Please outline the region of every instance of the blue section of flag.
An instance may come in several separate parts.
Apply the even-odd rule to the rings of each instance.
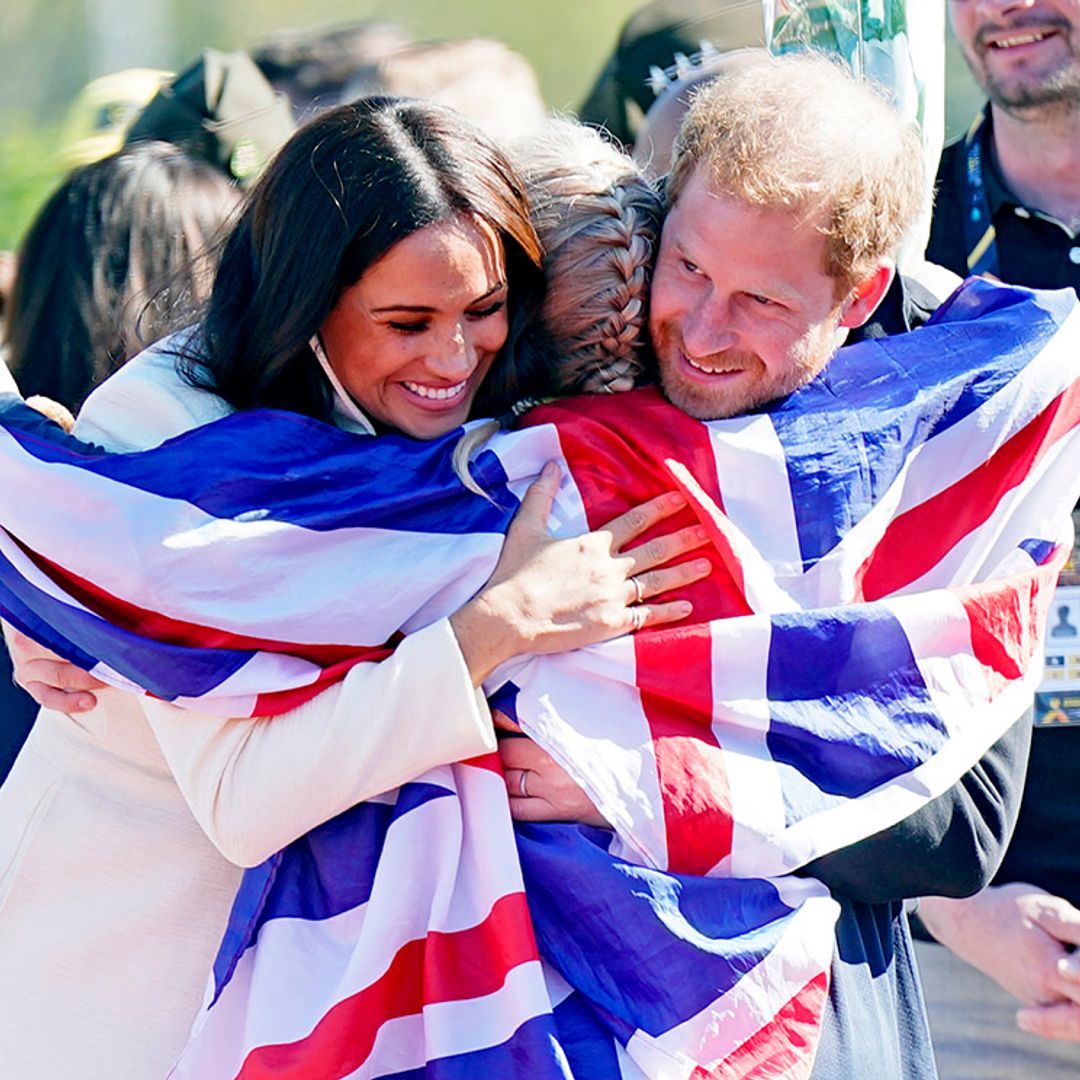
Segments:
[[[1033,538],[1022,541],[1019,546],[1023,550],[1029,555],[1034,563],[1039,566],[1044,565],[1050,560],[1056,550],[1058,545],[1053,542]]]
[[[688,1019],[738,983],[778,942],[791,912],[770,882],[676,875],[630,864],[606,851],[610,833],[580,825],[517,825],[518,847],[527,894],[539,946],[567,982],[587,997],[618,1035],[627,1040],[637,1028],[656,1036]]]
[[[574,992],[555,1006],[553,1011],[560,1044],[565,1052],[573,1080],[608,1080],[621,1076],[615,1042],[610,1030],[598,1021],[596,1011],[582,994]]]
[[[516,684],[508,680],[494,691],[488,698],[489,709],[493,712],[503,712],[513,723],[518,723],[517,708],[517,698],[520,691]]]
[[[975,279],[934,313],[934,349],[928,349],[920,331],[885,339],[868,340],[839,350],[825,371],[809,385],[768,410],[786,456],[801,554],[806,568],[827,554],[864,515],[896,478],[915,448],[963,420],[1022,371],[1056,332],[1069,312],[1065,296],[1008,289]]]
[[[521,1025],[508,1040],[500,1044],[462,1054],[432,1059],[421,1068],[390,1073],[378,1071],[370,1074],[382,1080],[507,1080],[518,1077],[539,1080],[590,1080],[590,1076],[567,1072],[565,1059],[560,1051],[552,1017],[548,1014],[533,1019]],[[604,1074],[592,1073],[596,1080],[616,1080],[618,1071]]]
[[[261,865],[247,871],[230,914],[227,930],[215,966],[215,997],[221,993],[242,953],[254,943],[260,930],[268,921],[285,918],[318,921],[328,919],[368,903],[388,831],[395,821],[431,801],[453,796],[452,790],[430,783],[415,782],[402,786],[394,803],[370,802],[357,805],[312,830]]]
[[[144,454],[112,454],[71,437],[14,397],[0,399],[0,422],[29,454],[44,462],[71,463],[73,454],[86,472],[171,499],[185,501],[218,518],[278,521],[319,531],[358,528],[404,529],[437,534],[503,532],[520,502],[506,487],[506,476],[494,454],[481,454],[472,471],[491,498],[466,491],[454,473],[451,451],[463,434],[460,429],[434,441],[420,441],[392,433],[378,437],[378,453],[370,453],[372,440],[293,413],[269,410],[236,413],[168,440],[153,452],[154,469],[148,470]],[[198,461],[213,462],[217,483],[207,483],[207,471],[192,466]],[[408,475],[408,484],[390,482],[395,475]]]
[[[775,760],[791,766],[822,792],[854,798],[924,762],[944,744],[948,734],[931,700],[902,626],[881,604],[819,612],[773,616],[767,670],[767,695],[770,705],[769,750]]]
[[[122,629],[94,614],[56,599],[29,583],[7,558],[0,554],[0,615],[22,631],[71,662],[87,670],[102,662],[162,700],[172,700],[177,697],[197,697],[211,692],[239,670],[253,655],[250,651],[193,647],[154,641]]]

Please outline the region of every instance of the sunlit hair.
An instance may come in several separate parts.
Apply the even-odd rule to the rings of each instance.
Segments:
[[[923,154],[918,133],[874,90],[850,76],[838,63],[810,54],[764,56],[739,66],[697,92],[675,143],[674,159],[665,194],[673,206],[694,170],[700,166],[712,191],[758,207],[792,209],[818,221],[827,241],[826,272],[837,280],[840,293],[871,274],[883,258],[893,257],[921,211],[926,195]]]
[[[517,147],[514,158],[526,181],[534,224],[543,247],[547,289],[540,318],[530,334],[537,352],[546,358],[544,395],[630,390],[645,371],[647,350],[648,291],[661,225],[662,201],[632,160],[589,128],[570,120],[552,119],[536,134]],[[460,477],[467,475],[469,460],[498,428],[498,423],[475,427],[460,440],[454,452],[454,467]],[[481,491],[475,484],[466,481],[471,490]]]
[[[36,216],[21,246],[5,326],[9,362],[24,394],[47,396],[76,410],[90,390],[138,351],[190,319],[209,292],[219,244],[241,196],[220,172],[164,142],[144,142],[72,171]]]
[[[532,133],[544,123],[548,112],[541,93],[536,73],[529,59],[499,41],[482,37],[448,40],[418,41],[386,53],[375,65],[375,77],[382,93],[398,96],[409,96],[437,102],[458,111],[500,143]]]
[[[646,344],[648,287],[660,230],[661,202],[635,163],[589,127],[567,120],[552,120],[516,152],[516,160],[525,177],[535,225],[543,247],[547,292],[542,311],[542,324],[552,342],[557,389],[566,393],[629,390],[643,371]]]
[[[539,311],[543,293],[540,245],[529,218],[523,183],[505,155],[485,135],[453,111],[428,102],[374,96],[321,113],[286,142],[250,193],[245,209],[224,250],[203,326],[204,338],[185,370],[193,383],[210,388],[236,408],[279,407],[329,421],[332,415],[332,391],[309,345],[341,295],[398,242],[429,225],[471,215],[489,224],[503,245],[507,272],[509,335],[474,402],[474,415],[499,415],[521,398],[541,392],[544,377],[542,359],[522,335]]]

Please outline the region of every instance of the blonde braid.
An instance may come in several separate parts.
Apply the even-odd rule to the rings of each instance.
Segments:
[[[544,248],[548,289],[542,313],[543,324],[555,347],[553,381],[564,393],[630,390],[643,371],[646,340],[648,287],[660,228],[661,200],[631,159],[603,140],[593,129],[558,119],[519,155],[531,199],[533,221]]]

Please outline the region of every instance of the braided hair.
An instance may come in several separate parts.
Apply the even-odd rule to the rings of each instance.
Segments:
[[[541,241],[547,292],[540,319],[555,355],[552,377],[556,391],[564,393],[630,390],[645,372],[647,349],[648,289],[661,226],[661,200],[632,159],[603,139],[596,130],[565,119],[554,119],[517,152],[516,161],[525,179],[532,210],[532,220]]]

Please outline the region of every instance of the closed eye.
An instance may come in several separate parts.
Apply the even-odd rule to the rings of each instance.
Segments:
[[[483,308],[470,310],[467,314],[472,319],[476,320],[488,318],[498,313],[506,306],[506,299],[500,299],[491,303]]]

